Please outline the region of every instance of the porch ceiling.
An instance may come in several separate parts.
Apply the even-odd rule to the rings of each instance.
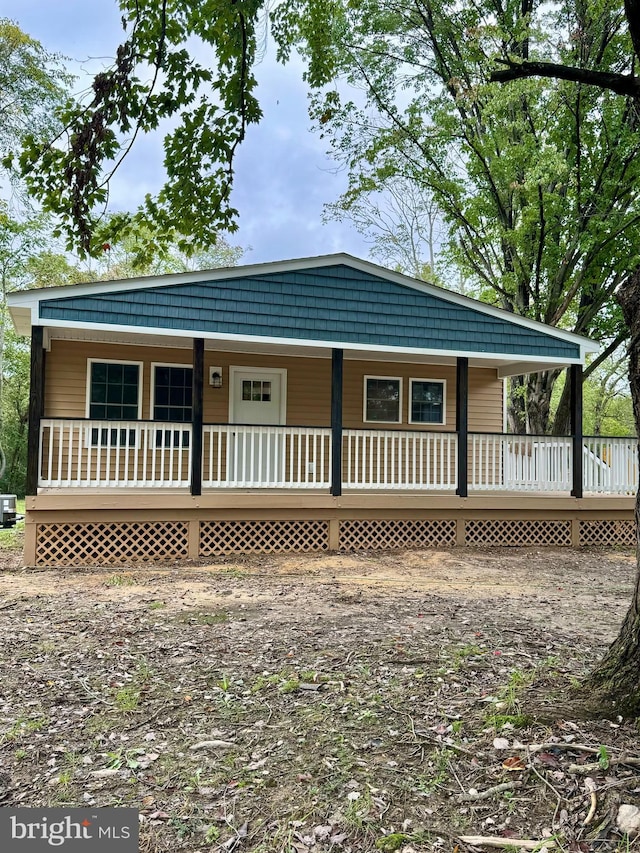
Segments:
[[[369,349],[365,348],[351,349],[344,347],[344,359],[402,363],[455,365],[457,356],[469,356],[469,364],[474,367],[496,369],[499,378],[546,369],[567,367],[570,361],[546,360],[523,362],[515,357],[483,353],[471,356],[466,352],[433,353],[385,349]],[[122,345],[172,348],[191,351],[191,338],[169,335],[130,333],[100,329],[45,327],[45,347],[52,340],[59,340],[110,343]],[[260,340],[252,341],[227,339],[205,340],[205,351],[210,352],[222,351],[226,352],[249,353],[274,356],[331,359],[332,346],[314,346],[264,342]]]

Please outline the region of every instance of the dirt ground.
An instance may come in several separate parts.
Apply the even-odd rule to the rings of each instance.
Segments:
[[[573,851],[624,851],[639,844],[615,825],[621,804],[640,807],[640,756],[637,727],[630,722],[554,718],[554,708],[614,637],[630,599],[636,561],[631,551],[548,549],[461,549],[312,556],[258,556],[159,568],[23,571],[14,552],[0,553],[0,659],[0,805],[136,806],[140,813],[140,850],[144,851],[276,851],[280,852],[467,850],[485,846],[475,836],[490,836],[495,844],[520,848],[522,839]],[[526,716],[529,685],[545,696],[550,723],[543,725]]]

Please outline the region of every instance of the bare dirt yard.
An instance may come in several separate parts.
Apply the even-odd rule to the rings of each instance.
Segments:
[[[625,851],[640,845],[616,826],[621,805],[640,807],[639,729],[630,722],[565,718],[561,700],[615,635],[629,601],[636,561],[631,551],[547,549],[459,550],[345,555],[247,557],[161,568],[22,570],[15,552],[4,552],[0,574],[0,805],[135,806],[140,812],[140,851],[217,851],[295,853],[382,851],[466,851],[494,846],[534,849],[536,845],[579,853]],[[532,684],[543,698],[547,723],[528,717],[527,695]]]

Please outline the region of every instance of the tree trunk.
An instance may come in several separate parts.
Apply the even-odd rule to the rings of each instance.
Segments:
[[[566,436],[571,434],[571,416],[570,393],[570,383],[567,378],[565,382],[555,414],[552,430],[553,435],[558,436]]]
[[[514,376],[509,379],[508,384],[507,413],[507,424],[508,432],[515,434],[526,434],[527,430],[525,402],[525,395],[526,391],[525,382],[526,377],[522,376]]]
[[[598,705],[605,713],[615,713],[627,717],[640,717],[640,490],[639,486],[635,505],[637,569],[635,587],[631,603],[618,635],[602,659],[589,676],[584,687],[589,691],[594,691],[593,699],[588,703],[593,706]],[[631,337],[629,348],[629,376],[637,434],[640,435],[640,269],[628,278],[617,294]]]
[[[517,434],[544,435],[548,433],[551,398],[554,384],[559,374],[559,370],[553,370],[513,377],[510,381],[507,412],[509,432]]]

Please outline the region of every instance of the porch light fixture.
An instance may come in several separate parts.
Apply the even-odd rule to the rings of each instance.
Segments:
[[[223,385],[223,376],[222,367],[209,367],[209,385],[214,388],[221,388]]]

